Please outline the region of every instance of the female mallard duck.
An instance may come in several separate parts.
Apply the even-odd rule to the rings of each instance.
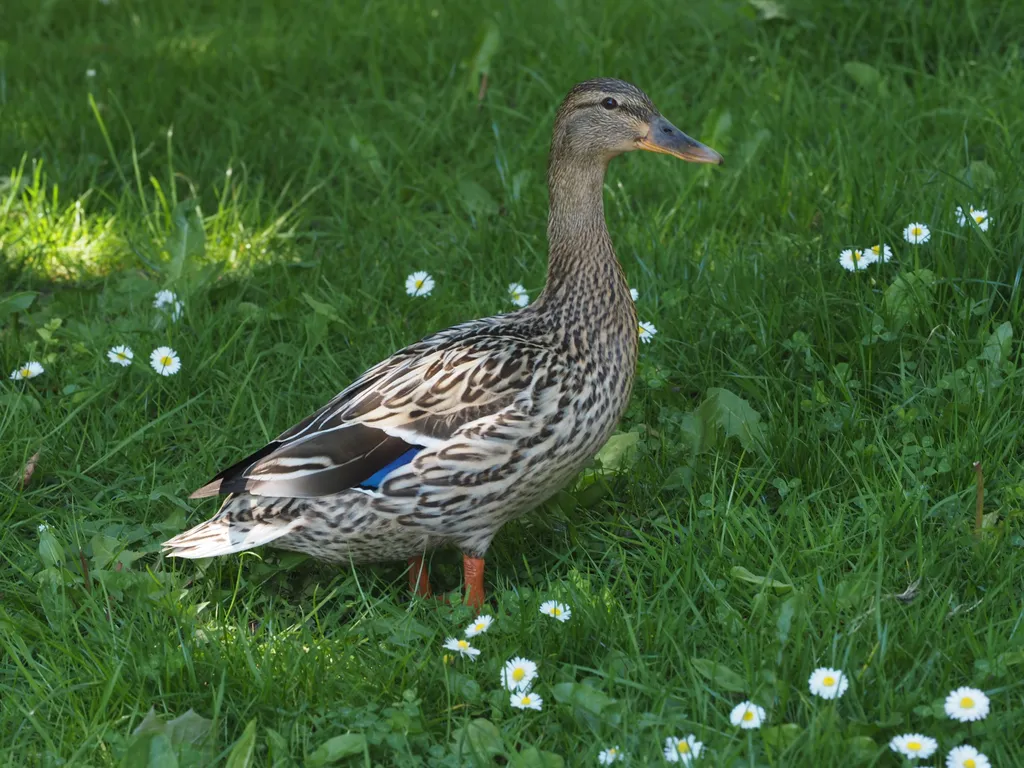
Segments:
[[[612,157],[636,149],[666,153],[691,162],[722,163],[720,155],[676,129],[637,87],[616,79],[595,79],[576,85],[563,101],[555,120],[549,167],[549,262],[546,287],[535,303],[512,313],[468,322],[431,335],[374,366],[317,412],[197,490],[191,498],[228,494],[216,516],[164,543],[167,554],[191,559],[229,554],[268,544],[330,561],[354,563],[408,559],[410,586],[419,595],[431,594],[422,558],[432,548],[451,543],[463,551],[466,603],[478,609],[484,600],[484,556],[495,534],[507,522],[545,501],[580,471],[610,436],[630,397],[637,354],[638,324],[628,285],[615,256],[604,218],[602,192],[606,166]]]

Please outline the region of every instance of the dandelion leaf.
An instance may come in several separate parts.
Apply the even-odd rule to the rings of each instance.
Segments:
[[[744,399],[726,389],[718,388],[709,388],[704,400],[695,412],[700,424],[699,429],[691,422],[688,430],[692,436],[699,436],[701,449],[708,447],[708,442],[720,429],[729,438],[736,438],[745,450],[759,449],[763,446],[764,432],[760,414]]]
[[[983,191],[995,185],[997,181],[997,176],[995,171],[990,165],[983,161],[972,161],[960,174],[961,179],[968,185],[979,191]]]
[[[121,768],[178,768],[179,763],[172,745],[167,735],[161,732],[154,732],[150,731],[135,736],[122,758],[120,764]]]
[[[499,210],[499,205],[485,188],[475,181],[463,180],[457,184],[457,189],[463,204],[468,212],[474,216],[487,216],[497,214]]]
[[[504,742],[498,728],[489,720],[485,718],[478,718],[471,721],[465,726],[454,731],[453,739],[456,755],[461,760],[472,759],[476,760],[481,759],[488,761],[499,755],[504,756],[506,752]]]
[[[853,61],[844,63],[843,68],[847,75],[855,81],[857,85],[875,95],[883,97],[888,96],[888,88],[885,80],[877,68],[862,62]]]
[[[25,311],[31,306],[38,294],[36,292],[27,291],[10,294],[0,299],[0,321],[2,321],[8,316],[15,313]]]
[[[515,768],[563,768],[564,762],[562,757],[554,753],[540,750],[534,746],[527,746],[519,752],[511,754],[509,765]]]
[[[779,593],[785,593],[793,590],[793,586],[769,577],[756,575],[742,566],[734,566],[730,571],[731,576],[736,579],[759,586],[763,586],[773,590]]]

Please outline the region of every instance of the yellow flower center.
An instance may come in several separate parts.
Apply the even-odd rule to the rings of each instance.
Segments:
[[[525,695],[522,699],[522,704],[525,705],[530,705],[532,701],[531,697],[529,695]]]
[[[160,364],[164,367],[170,367],[173,361],[170,356],[165,355],[160,358]]]
[[[689,745],[686,741],[682,741],[677,744],[677,751],[681,754],[687,754],[691,751]]]
[[[609,756],[613,757],[617,756],[618,752],[617,748],[610,748],[608,751]]]
[[[830,687],[835,685],[836,681],[834,677],[830,676],[825,676],[822,681],[824,685]]]
[[[747,710],[743,715],[742,719],[748,722],[754,720],[754,714],[752,710]]]
[[[465,649],[469,648],[469,644],[467,641],[463,640],[459,640],[457,644],[460,649]]]
[[[961,708],[967,709],[974,708],[975,703],[971,697],[965,696],[960,700],[960,704]]]
[[[20,374],[23,378],[27,378],[31,375],[31,371],[29,368],[25,367],[20,370]]]
[[[481,622],[474,625],[474,630],[479,632],[483,630],[485,625]]]
[[[852,253],[852,259],[853,263],[857,264],[862,257],[862,252],[858,250],[854,250]]]
[[[424,281],[422,280],[416,280],[415,284],[415,288],[418,289],[422,288]]]
[[[964,768],[976,768],[977,762],[972,758],[967,758],[963,763]]]
[[[916,227],[916,226],[911,228],[911,234],[914,236],[919,236],[921,235],[923,230],[919,227]]]
[[[524,669],[520,668],[516,668],[512,673],[512,677],[515,682],[519,682],[525,678],[526,674]]]
[[[916,741],[911,741],[907,743],[907,749],[914,752],[920,751],[922,748],[922,744],[915,740]]]
[[[877,246],[873,246],[870,250],[876,255],[879,255],[881,250],[880,246],[876,245]]]
[[[973,216],[976,222],[980,224],[984,221],[986,215],[978,213],[974,213]]]
[[[558,607],[556,606],[552,608],[552,616],[556,617],[562,614],[562,610]]]

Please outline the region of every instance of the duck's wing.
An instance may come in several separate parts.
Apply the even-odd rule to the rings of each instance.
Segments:
[[[443,444],[459,427],[507,407],[528,384],[550,356],[550,349],[516,328],[492,321],[475,321],[443,331],[403,349],[370,369],[321,409],[279,436],[265,447],[227,469],[192,494],[192,498],[244,492],[256,495],[304,498],[332,495],[353,487],[375,488],[388,472],[412,460],[418,450]]]

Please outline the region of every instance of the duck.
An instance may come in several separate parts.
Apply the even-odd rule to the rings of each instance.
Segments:
[[[433,596],[424,558],[439,547],[454,546],[462,553],[464,604],[478,611],[485,602],[484,566],[490,544],[504,524],[536,508],[574,479],[609,438],[629,403],[636,368],[639,328],[633,297],[606,226],[602,189],[609,162],[618,155],[641,149],[696,163],[722,164],[722,155],[677,129],[639,88],[620,79],[598,78],[572,86],[556,112],[548,166],[548,261],[545,287],[535,302],[516,311],[462,323],[423,338],[370,368],[324,406],[247,457],[221,471],[189,498],[226,497],[214,517],[162,543],[165,556],[195,559],[233,554],[266,545],[342,565],[406,560],[410,590],[421,598]]]

